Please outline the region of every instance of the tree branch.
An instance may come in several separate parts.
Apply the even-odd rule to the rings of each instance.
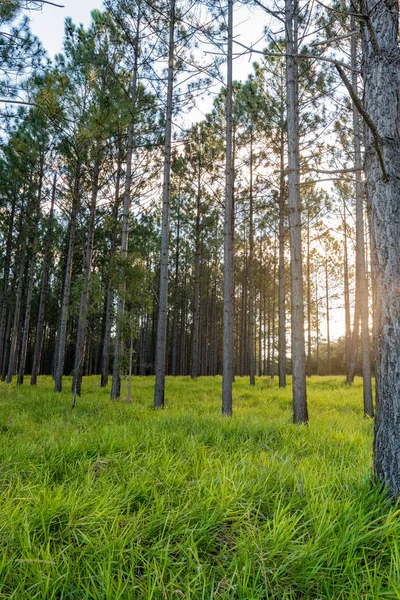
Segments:
[[[239,45],[247,50],[248,54],[253,52],[264,56],[279,57],[283,58],[285,57],[289,57],[301,59],[319,60],[321,61],[330,63],[335,65],[335,66],[339,65],[355,73],[360,74],[359,70],[354,68],[350,65],[334,59],[325,57],[319,55],[303,54],[289,54],[284,52],[280,53],[276,53],[265,50],[261,51],[247,46],[236,40],[233,40],[235,44]]]
[[[24,105],[29,106],[37,106],[37,104],[35,103],[30,102],[26,101],[10,99],[4,99],[0,98],[0,103],[8,103]]]
[[[318,46],[325,45],[351,37],[354,35],[359,35],[359,31],[351,31],[351,32],[332,38],[319,42],[313,42],[309,45],[314,46]]]
[[[373,136],[375,149],[377,153],[381,169],[384,182],[387,182],[389,178],[385,166],[382,151],[382,141],[376,126],[366,111],[361,101],[355,92],[349,80],[339,64],[335,64],[336,68],[351,98],[359,113],[363,118],[366,124],[369,128]]]

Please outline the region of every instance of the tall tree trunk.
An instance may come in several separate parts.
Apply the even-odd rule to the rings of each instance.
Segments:
[[[272,304],[271,327],[272,330],[271,335],[271,379],[273,380],[275,376],[275,348],[276,326],[276,282],[277,260],[277,256],[276,258],[277,251],[276,236],[275,234],[274,242],[273,275],[272,298]]]
[[[13,197],[11,208],[6,245],[6,252],[4,266],[4,271],[2,287],[0,317],[0,365],[2,365],[4,355],[6,351],[7,338],[6,337],[7,315],[7,311],[9,300],[9,285],[11,261],[11,257],[13,245],[14,223],[16,203],[15,197]]]
[[[61,392],[62,388],[62,379],[64,366],[66,342],[66,338],[68,319],[68,310],[72,273],[73,255],[75,244],[76,224],[80,201],[81,171],[81,165],[78,161],[75,176],[72,206],[69,229],[69,238],[65,271],[64,284],[61,305],[59,330],[56,351],[55,372],[54,377],[55,383],[54,392]]]
[[[101,163],[100,156],[96,156],[95,160],[92,185],[87,238],[83,276],[79,315],[76,340],[74,368],[72,386],[72,393],[76,396],[81,396],[81,386],[85,353],[88,318],[89,292],[90,278],[92,267],[92,261],[94,241],[95,223],[96,210],[99,182],[100,165]]]
[[[114,289],[114,279],[113,274],[110,274],[107,289],[105,316],[101,365],[101,379],[100,386],[105,387],[108,385],[110,358],[111,335],[113,315]],[[120,187],[122,162],[120,149],[119,151],[116,176],[113,215],[113,228],[111,242],[110,254],[112,259],[114,258],[117,244],[117,229],[118,223]]]
[[[347,209],[345,200],[343,197],[343,217],[344,239],[344,270],[343,274],[344,282],[344,296],[345,318],[345,348],[346,370],[348,373],[348,367],[350,360],[351,329],[350,320],[350,303],[349,280],[348,255],[347,234],[347,224],[346,213]]]
[[[249,359],[250,381],[250,386],[255,386],[255,353],[254,332],[255,328],[254,315],[254,233],[253,210],[253,126],[251,123],[250,152],[250,177],[249,200],[249,217],[250,221],[249,226]]]
[[[179,296],[179,273],[180,251],[180,225],[181,227],[180,218],[181,202],[179,193],[178,206],[176,238],[175,268],[174,283],[174,307],[172,333],[172,375],[176,376],[178,374],[179,352],[178,342],[179,324],[179,311],[178,304],[180,299]],[[182,310],[182,306],[180,306],[180,310]]]
[[[310,215],[308,210],[307,223],[307,360],[306,371],[307,377],[311,377],[312,369],[311,361],[312,355],[312,348],[311,325],[311,270],[310,247]]]
[[[379,143],[369,127],[365,127],[365,162],[367,199],[371,213],[371,239],[375,245],[374,251],[376,258],[374,278],[376,282],[377,296],[376,328],[377,332],[375,353],[376,371],[376,411],[374,449],[374,465],[376,476],[386,487],[390,495],[396,499],[400,496],[400,473],[399,464],[400,446],[399,425],[400,403],[400,379],[399,358],[400,336],[400,306],[399,299],[400,277],[400,236],[399,197],[400,149],[400,117],[398,28],[399,8],[397,0],[384,0],[378,3],[370,2],[364,9],[368,14],[368,21],[361,20],[361,34],[363,45],[364,107],[375,126]]]
[[[233,30],[233,0],[228,0],[227,81],[226,126],[226,179],[225,202],[224,241],[224,295],[223,318],[223,372],[222,395],[222,415],[227,416],[232,416],[232,382],[234,377],[233,364],[233,250],[233,182],[232,137],[233,127],[232,92],[232,52]]]
[[[35,275],[36,260],[37,256],[38,236],[40,213],[40,208],[42,193],[43,180],[44,158],[42,154],[40,161],[39,189],[38,192],[37,203],[35,211],[35,217],[31,259],[30,258],[28,273],[28,281],[24,321],[22,333],[17,383],[21,386],[23,382],[26,360],[32,305],[32,299]]]
[[[326,322],[327,344],[327,375],[331,376],[331,355],[330,334],[330,317],[329,294],[329,288],[328,265],[328,258],[326,254],[325,259],[325,290],[326,312]]]
[[[18,283],[15,298],[15,305],[11,333],[10,347],[8,359],[7,377],[6,379],[7,383],[11,383],[15,371],[16,361],[19,339],[19,333],[21,312],[22,306],[23,292],[25,280],[26,264],[26,238],[24,235],[20,252],[20,266],[18,270]]]
[[[136,34],[134,46],[134,61],[132,78],[131,99],[130,105],[131,111],[131,119],[128,130],[125,185],[123,207],[121,241],[121,259],[125,264],[128,250],[128,234],[129,216],[131,200],[132,162],[134,143],[136,102],[137,91],[140,30],[141,11],[139,7],[137,17]],[[115,399],[119,397],[121,384],[120,379],[120,363],[124,345],[121,332],[122,321],[125,305],[125,291],[126,287],[123,280],[120,284],[117,302],[116,321],[115,328],[113,369],[112,376],[111,399]]]
[[[50,271],[51,247],[53,235],[54,221],[54,207],[56,191],[57,175],[55,171],[53,179],[48,229],[46,235],[45,250],[43,260],[43,267],[37,323],[36,328],[34,352],[31,374],[30,385],[36,385],[38,372],[40,364],[42,351],[43,339],[43,333],[44,319]]]
[[[191,362],[191,378],[194,379],[198,377],[199,373],[199,344],[200,322],[200,258],[200,224],[201,202],[201,181],[200,177],[201,173],[201,167],[200,154],[199,152],[197,189],[196,202],[195,242],[194,288],[193,317],[192,353]]]
[[[319,309],[318,286],[318,273],[316,277],[315,287],[316,309],[316,374],[320,376],[320,361],[319,363],[320,356],[319,352],[320,348],[319,343]]]
[[[278,330],[279,328],[278,339],[278,352],[279,388],[286,388],[286,322],[285,299],[285,174],[285,155],[284,132],[283,126],[284,119],[283,110],[282,108],[280,131],[280,178],[279,201],[279,266],[278,270],[279,284],[279,298],[278,303],[279,321]]]
[[[295,423],[308,423],[308,416],[306,386],[305,345],[304,322],[304,305],[302,267],[301,220],[301,212],[299,182],[299,114],[298,91],[298,62],[296,57],[298,53],[297,34],[297,14],[298,6],[295,0],[285,0],[285,13],[286,47],[287,54],[286,61],[287,120],[288,136],[288,165],[289,219],[291,257],[292,345],[293,401],[293,419]]]
[[[353,102],[353,123],[354,151],[355,157],[354,164],[357,170],[356,175],[356,255],[357,259],[356,266],[356,275],[358,282],[360,297],[361,344],[362,363],[364,414],[373,418],[373,410],[370,355],[369,330],[368,319],[369,321],[368,300],[368,283],[366,273],[364,224],[363,197],[363,188],[361,176],[361,171],[362,163],[361,158],[360,125],[358,113],[356,107]],[[351,62],[353,67],[357,68],[357,40],[356,36],[352,36],[351,41]],[[352,71],[352,84],[355,95],[357,93],[357,73]],[[355,19],[352,15],[352,26],[355,27]]]
[[[175,0],[170,0],[169,46],[168,61],[167,100],[166,117],[164,163],[163,186],[163,201],[162,216],[161,239],[160,283],[159,298],[155,374],[154,409],[164,408],[166,357],[167,327],[168,275],[168,255],[170,199],[171,153],[172,119],[174,74],[174,43],[175,21]]]

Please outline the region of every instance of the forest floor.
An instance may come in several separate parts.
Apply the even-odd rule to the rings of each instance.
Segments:
[[[291,422],[291,392],[264,378],[258,378],[252,390],[246,377],[234,383],[234,415],[231,419],[220,417],[221,378],[167,378],[165,411],[152,411],[153,377],[134,378],[132,404],[109,401],[109,389],[99,389],[99,378],[84,378],[82,396],[71,411],[70,379],[65,378],[63,393],[55,395],[51,378],[40,377],[37,388],[0,383],[0,546],[0,598],[95,600],[147,599],[245,599],[400,599],[400,510],[392,505],[371,484],[373,421],[363,418],[361,381],[357,380],[351,389],[344,384],[344,378],[313,377],[308,383],[310,426],[294,426]]]

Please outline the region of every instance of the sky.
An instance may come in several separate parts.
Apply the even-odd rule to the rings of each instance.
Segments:
[[[71,17],[73,22],[88,25],[90,21],[90,14],[93,9],[101,9],[103,4],[102,0],[52,0],[56,3],[64,4],[64,8],[59,8],[49,5],[44,5],[42,10],[30,13],[31,21],[31,28],[34,34],[39,37],[51,57],[62,50],[62,44],[64,33],[64,21],[66,17]],[[260,39],[263,35],[263,28],[267,21],[266,14],[261,10],[242,6],[235,10],[234,18],[235,22],[235,37],[242,43],[249,45]],[[239,79],[245,79],[251,70],[251,64],[257,59],[257,55],[253,55],[249,60],[249,55],[235,58],[234,69],[234,78]]]
[[[57,3],[66,5],[62,8],[58,8],[50,5],[44,5],[42,10],[30,13],[31,21],[31,28],[34,34],[39,37],[51,57],[62,50],[62,45],[64,34],[64,22],[65,18],[70,16],[75,23],[82,23],[87,26],[90,21],[90,14],[93,9],[102,7],[102,0],[53,0]]]

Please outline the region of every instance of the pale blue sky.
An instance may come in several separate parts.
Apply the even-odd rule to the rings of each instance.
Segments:
[[[31,28],[34,34],[41,39],[43,44],[52,58],[55,54],[61,51],[64,33],[64,21],[66,17],[70,16],[75,23],[82,23],[86,25],[90,22],[90,12],[95,8],[102,8],[102,0],[53,0],[57,3],[64,4],[64,8],[58,8],[48,5],[44,5],[43,10],[39,12],[33,12],[30,14],[31,20]]]
[[[52,0],[57,3],[64,4],[64,8],[59,8],[44,4],[42,11],[30,12],[31,22],[31,28],[34,34],[38,36],[51,57],[62,50],[62,45],[64,33],[64,21],[66,17],[71,17],[73,22],[88,25],[90,21],[90,13],[95,8],[101,9],[103,5],[103,0]],[[261,9],[251,8],[238,4],[235,9],[235,37],[245,44],[250,45],[262,37],[263,28],[267,21],[267,16]],[[234,75],[235,79],[245,79],[251,70],[251,62],[260,58],[255,54],[250,58],[246,56],[235,60]],[[236,47],[235,52],[242,50]],[[259,50],[263,45],[258,46]]]

